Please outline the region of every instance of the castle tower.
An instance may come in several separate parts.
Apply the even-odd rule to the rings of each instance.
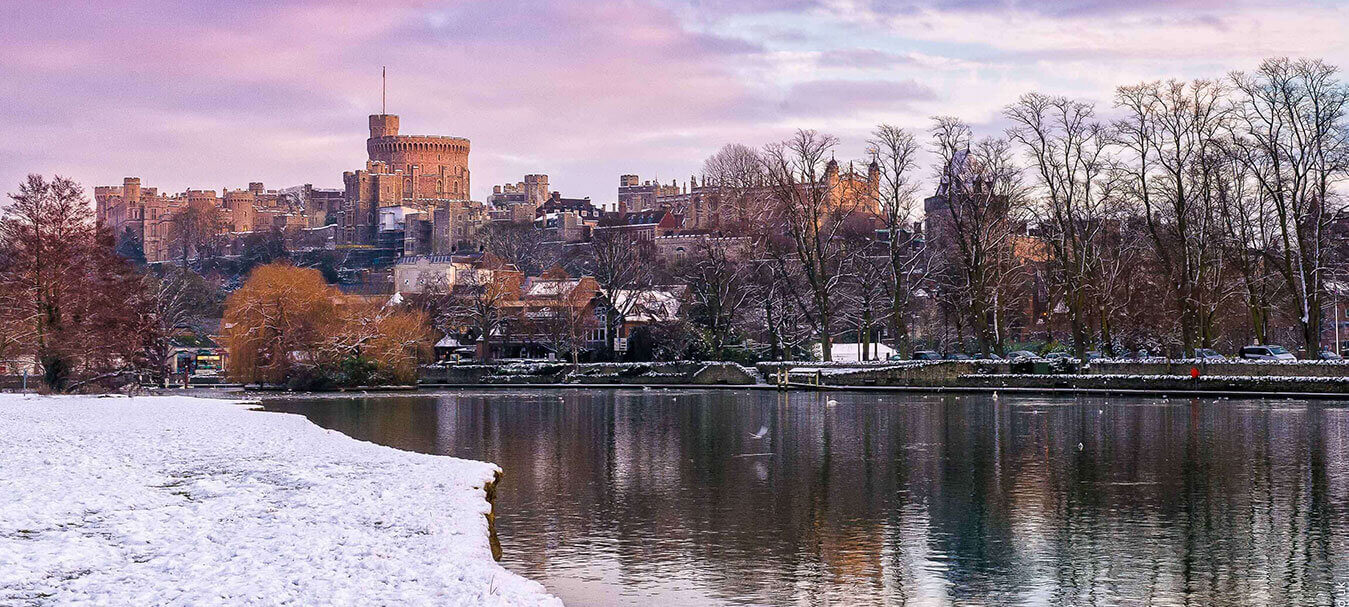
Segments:
[[[399,120],[396,114],[376,114],[369,117],[371,137],[367,141],[368,161],[384,164],[384,171],[401,174],[404,181],[403,190],[407,199],[470,199],[470,175],[468,167],[469,139],[457,137],[399,134]]]
[[[544,203],[549,195],[549,183],[548,176],[544,174],[530,174],[524,176],[526,202],[536,208]]]
[[[369,116],[370,138],[374,139],[382,137],[398,135],[399,127],[399,119],[397,115],[385,114],[375,114]]]
[[[124,204],[134,204],[139,203],[141,195],[141,180],[137,177],[125,177],[124,182],[122,196]]]

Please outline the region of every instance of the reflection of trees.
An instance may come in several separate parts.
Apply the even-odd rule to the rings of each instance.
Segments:
[[[1287,407],[1234,402],[1165,405],[1095,399],[1064,400],[859,394],[835,395],[844,404],[827,409],[821,395],[718,391],[657,392],[576,390],[504,392],[344,402],[330,399],[304,410],[318,423],[376,442],[498,462],[506,471],[497,507],[508,567],[533,578],[595,593],[593,602],[616,601],[623,585],[636,595],[675,600],[699,595],[765,604],[1006,604],[1103,605],[1138,603],[1243,605],[1329,603],[1337,580],[1349,579],[1349,411],[1296,404]],[[770,427],[767,441],[749,438],[761,424]],[[735,457],[763,451],[772,457]]]

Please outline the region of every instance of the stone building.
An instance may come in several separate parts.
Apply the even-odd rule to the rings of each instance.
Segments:
[[[691,176],[682,189],[676,181],[667,186],[648,182],[638,185],[636,175],[623,175],[619,192],[619,212],[669,211],[681,217],[683,230],[716,230],[751,221],[758,216],[755,207],[772,198],[772,189],[766,185],[748,188],[722,188],[706,179],[700,181],[697,176]],[[876,214],[879,210],[879,166],[874,162],[869,165],[865,173],[855,170],[851,162],[844,171],[836,161],[832,160],[826,164],[824,176],[818,183],[800,186],[824,190],[826,204],[835,208],[845,206],[853,212]]]
[[[169,222],[174,213],[187,205],[186,195],[163,195],[154,187],[143,188],[139,177],[125,177],[122,186],[95,186],[96,217],[101,223],[109,228],[121,239],[127,234],[141,242],[147,261],[160,261],[169,257]]]
[[[368,158],[372,162],[383,162],[391,173],[402,173],[405,196],[412,199],[470,199],[470,178],[468,161],[470,142],[466,138],[447,136],[417,135],[399,135],[399,116],[387,114],[376,114],[369,117],[370,137],[367,141]]]
[[[649,180],[642,182],[637,174],[625,174],[620,177],[620,184],[618,194],[618,203],[629,211],[636,212],[660,209],[660,197],[676,196],[681,193],[680,188],[673,180],[670,185],[663,185]]]
[[[399,134],[399,119],[395,114],[376,114],[369,117],[370,136],[367,142],[368,161],[364,170],[350,171],[343,174],[345,199],[339,220],[342,247],[387,250],[385,257],[395,259],[405,254],[445,254],[467,241],[486,218],[483,204],[470,202],[469,140],[461,137]]]
[[[393,172],[383,161],[367,161],[365,170],[349,171],[343,174],[345,201],[339,223],[341,227],[341,244],[351,246],[374,246],[379,229],[381,207],[398,206],[403,203],[405,182],[401,173]]]
[[[622,212],[610,214],[600,225],[594,228],[596,233],[614,231],[629,235],[634,241],[643,242],[649,242],[658,237],[674,234],[683,227],[683,221],[681,217],[667,210],[652,210],[654,211]]]
[[[488,210],[493,221],[510,221],[520,223],[531,222],[537,215],[537,210],[550,196],[548,176],[543,174],[524,175],[524,181],[513,184],[498,185],[493,187],[493,192],[487,199]]]

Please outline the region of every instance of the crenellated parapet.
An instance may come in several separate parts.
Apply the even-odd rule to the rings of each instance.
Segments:
[[[447,136],[417,135],[394,135],[367,139],[367,149],[371,160],[382,160],[393,164],[395,163],[381,156],[426,154],[467,155],[470,150],[470,142],[467,138]]]

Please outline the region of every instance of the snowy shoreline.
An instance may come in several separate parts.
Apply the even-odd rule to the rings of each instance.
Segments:
[[[489,463],[405,452],[360,441],[320,428],[299,416],[249,410],[239,403],[187,397],[45,397],[0,393],[0,604],[94,603],[116,605],[233,604],[562,605],[539,584],[509,572],[493,560],[488,533],[486,488],[499,470]]]

